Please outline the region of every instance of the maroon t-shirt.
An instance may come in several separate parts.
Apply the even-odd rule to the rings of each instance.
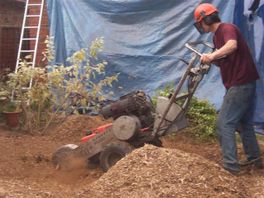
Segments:
[[[259,78],[256,67],[248,47],[240,32],[236,26],[232,24],[225,23],[221,23],[215,33],[213,39],[214,44],[216,49],[220,49],[227,41],[232,40],[237,40],[237,48],[235,51],[224,58],[215,62],[220,68],[222,78],[224,86],[228,89],[232,86],[246,84],[254,81]]]

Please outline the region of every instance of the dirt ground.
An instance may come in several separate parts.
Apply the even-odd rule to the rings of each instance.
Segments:
[[[239,176],[235,176],[228,173],[221,168],[221,156],[219,148],[216,143],[200,143],[196,142],[186,135],[186,132],[180,132],[173,136],[167,136],[162,138],[163,148],[147,145],[134,151],[121,160],[112,168],[107,173],[103,173],[98,166],[90,164],[87,166],[81,165],[70,171],[66,171],[56,170],[51,163],[51,155],[58,147],[69,143],[80,144],[80,139],[84,135],[85,130],[94,128],[107,121],[98,117],[78,116],[72,116],[59,126],[51,128],[46,134],[42,135],[38,134],[32,135],[22,131],[12,131],[7,128],[3,122],[0,125],[0,198],[11,197],[130,197],[246,197],[259,198],[264,197],[264,171],[252,168],[248,168],[245,173]],[[242,159],[242,154],[241,145],[239,145],[239,155]],[[262,152],[264,151],[264,147],[261,142]]]

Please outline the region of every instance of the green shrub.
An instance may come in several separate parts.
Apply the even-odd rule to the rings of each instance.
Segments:
[[[170,84],[166,85],[163,89],[159,90],[157,90],[155,94],[152,98],[152,102],[155,107],[157,104],[157,97],[160,96],[169,97],[171,93],[172,95],[174,87],[173,83]]]
[[[8,78],[5,84],[5,88],[2,92],[0,88],[0,93],[7,91],[10,98],[20,101],[24,116],[23,121],[24,128],[29,131],[39,131],[44,132],[53,120],[57,117],[65,116],[68,109],[73,109],[71,113],[78,113],[75,106],[80,105],[86,108],[95,108],[99,106],[100,101],[104,100],[110,92],[106,94],[103,90],[104,87],[111,87],[113,82],[118,80],[118,74],[114,74],[111,76],[105,76],[107,61],[97,59],[98,53],[102,51],[104,42],[103,38],[96,38],[91,44],[90,48],[85,48],[73,53],[74,54],[67,59],[69,66],[59,65],[48,65],[44,67],[32,67],[30,63],[32,60],[32,56],[26,56],[25,60],[21,60],[17,70],[8,74]],[[44,60],[47,60],[51,64],[53,63],[54,53],[53,39],[49,37],[46,42],[47,49],[44,52]],[[71,95],[76,95],[80,96],[77,100],[72,101]]]
[[[215,107],[207,101],[202,100],[198,100],[198,99],[194,97],[191,101],[189,109],[187,113],[187,117],[189,120],[190,124],[189,129],[190,127],[190,133],[192,134],[199,139],[203,141],[212,141],[216,139],[216,132],[215,134],[216,126],[216,119],[217,113]]]
[[[3,109],[4,112],[13,112],[17,111],[18,108],[16,103],[11,101],[10,101],[6,104],[5,105]]]

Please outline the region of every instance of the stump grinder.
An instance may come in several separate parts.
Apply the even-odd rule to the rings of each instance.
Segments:
[[[199,60],[201,54],[196,47],[199,45],[208,47],[213,51],[213,47],[207,42],[198,41],[196,42],[185,43],[185,47],[189,49],[192,53],[192,58],[188,61],[181,59],[187,66],[186,70],[179,81],[175,91],[168,97],[158,97],[155,109],[149,97],[142,91],[135,91],[121,97],[117,100],[101,108],[100,113],[104,118],[113,118],[113,122],[99,127],[89,132],[86,136],[82,138],[80,145],[70,144],[65,145],[57,149],[52,156],[52,162],[57,168],[66,169],[73,158],[79,158],[88,161],[98,162],[102,170],[106,171],[111,167],[119,160],[136,148],[142,147],[147,143],[162,147],[161,137],[171,132],[175,132],[188,126],[187,120],[185,116],[192,97],[203,77],[209,70],[211,66],[201,64]],[[182,90],[185,85],[184,93]]]

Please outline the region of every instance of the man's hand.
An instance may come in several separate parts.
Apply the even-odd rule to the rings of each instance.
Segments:
[[[235,40],[229,40],[219,49],[218,49],[211,53],[202,54],[201,58],[200,59],[201,63],[206,64],[210,64],[212,62],[222,58],[226,58],[229,54],[232,54],[236,49],[237,51],[237,41]]]
[[[201,63],[204,64],[210,64],[214,59],[214,57],[212,53],[208,53],[206,54],[202,54],[201,58],[200,59]]]

